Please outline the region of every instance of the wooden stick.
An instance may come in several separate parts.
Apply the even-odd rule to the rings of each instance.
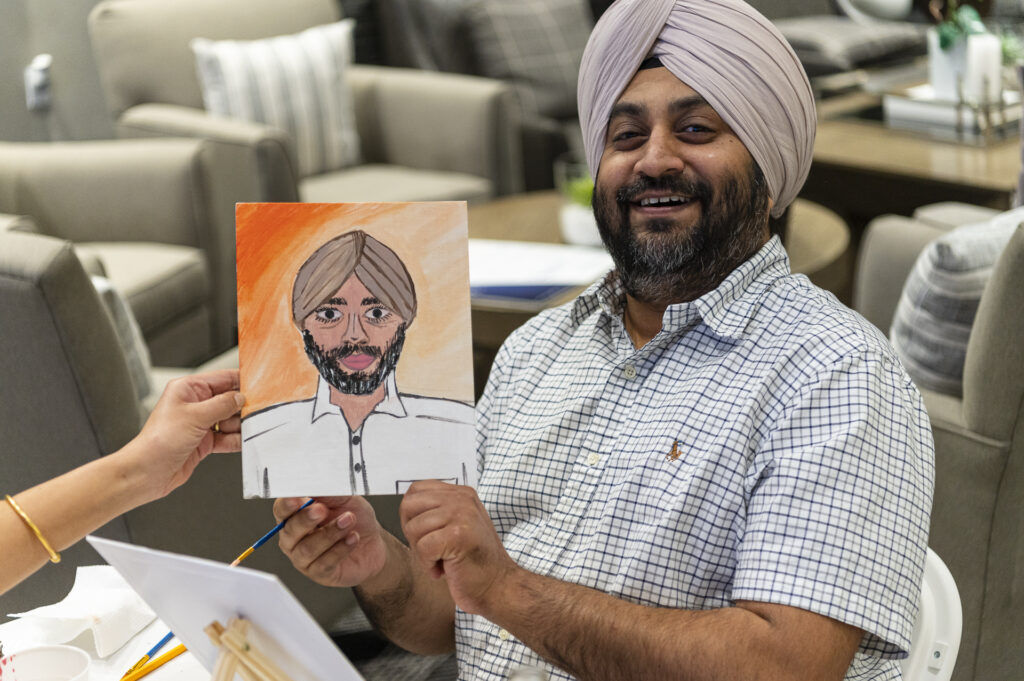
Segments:
[[[249,623],[242,620],[233,620],[221,637],[222,644],[234,652],[244,666],[253,671],[258,678],[267,681],[292,681],[289,676],[260,651],[252,646],[246,638]]]

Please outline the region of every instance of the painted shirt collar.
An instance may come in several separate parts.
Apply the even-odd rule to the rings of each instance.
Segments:
[[[371,414],[380,413],[400,418],[407,416],[407,412],[402,403],[398,390],[394,370],[388,373],[385,383],[385,395],[383,400],[377,404]],[[317,393],[313,400],[312,411],[312,421],[314,422],[326,414],[334,414],[343,416],[340,408],[331,402],[330,386],[321,375],[318,379]]]

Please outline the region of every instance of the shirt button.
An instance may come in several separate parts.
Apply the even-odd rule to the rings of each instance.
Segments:
[[[597,465],[600,459],[599,454],[595,452],[591,452],[587,459],[587,463],[592,466]]]
[[[357,435],[352,437],[352,441],[353,445],[359,445],[361,441],[361,437]]]
[[[637,377],[637,369],[632,365],[626,365],[623,369],[623,373],[624,377],[631,380]]]
[[[511,634],[505,629],[501,629],[498,633],[499,638],[503,641],[507,641],[511,638]]]
[[[362,471],[363,467],[361,463],[356,463],[354,466],[354,470],[356,473],[360,473]]]

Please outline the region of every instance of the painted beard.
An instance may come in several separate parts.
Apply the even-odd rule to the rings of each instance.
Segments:
[[[340,346],[326,350],[316,343],[309,331],[303,331],[305,350],[308,358],[327,383],[342,393],[354,395],[366,395],[375,391],[396,366],[404,344],[406,324],[402,324],[398,328],[392,340],[382,352],[378,347],[363,343],[356,344],[344,343]],[[354,353],[361,353],[380,358],[377,368],[371,372],[351,372],[342,367],[340,360]]]
[[[594,213],[602,240],[612,257],[624,288],[635,299],[650,303],[665,303],[693,299],[720,283],[732,270],[760,248],[763,243],[770,195],[764,177],[756,163],[752,163],[747,177],[733,177],[724,184],[717,196],[711,185],[703,180],[692,180],[679,176],[665,176],[657,179],[643,176],[616,191],[612,200],[610,191],[595,191],[593,198]],[[688,196],[702,205],[699,221],[683,236],[674,234],[676,224],[673,220],[657,219],[647,221],[645,239],[630,224],[630,206],[637,197],[650,189]]]

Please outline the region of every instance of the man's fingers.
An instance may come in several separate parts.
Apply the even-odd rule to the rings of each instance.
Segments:
[[[276,521],[279,522],[295,513],[308,499],[308,497],[283,497],[277,499],[273,505],[273,513]]]

